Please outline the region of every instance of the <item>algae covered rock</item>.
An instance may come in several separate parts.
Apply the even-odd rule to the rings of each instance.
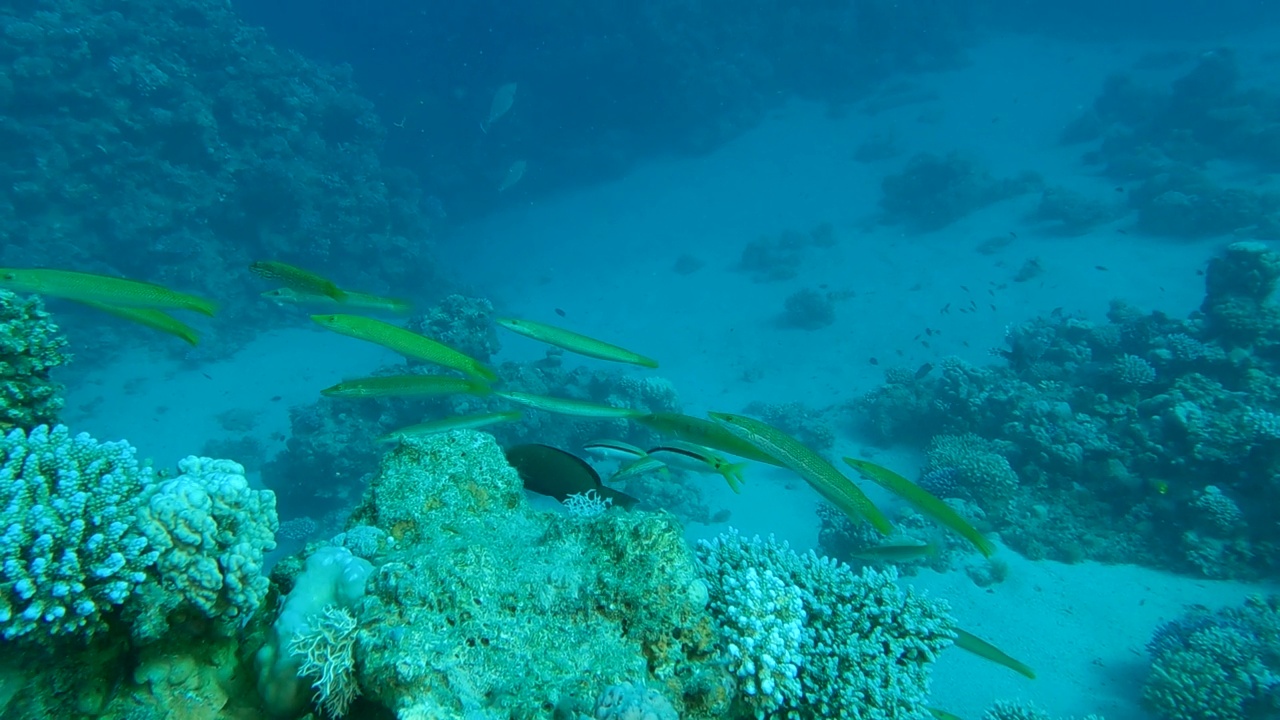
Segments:
[[[369,580],[367,596],[356,612],[361,631],[356,647],[358,680],[365,699],[387,707],[402,718],[457,718],[492,714],[549,718],[558,713],[590,714],[607,687],[632,680],[657,690],[686,718],[717,716],[727,708],[732,685],[724,669],[712,663],[715,637],[705,584],[679,526],[670,516],[614,509],[587,519],[534,510],[526,501],[520,480],[491,436],[469,431],[404,442],[385,457],[351,523],[381,527],[396,540]]]

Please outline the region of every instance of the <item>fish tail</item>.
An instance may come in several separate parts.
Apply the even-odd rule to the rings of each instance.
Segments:
[[[750,463],[744,462],[739,463],[726,464],[721,467],[721,473],[729,484],[731,488],[736,494],[740,494],[744,479],[743,471]]]
[[[487,383],[497,382],[501,377],[495,371],[477,361],[470,369],[467,374],[472,376]]]
[[[191,304],[191,308],[195,311],[210,317],[214,317],[219,307],[216,301],[203,298],[193,297]]]

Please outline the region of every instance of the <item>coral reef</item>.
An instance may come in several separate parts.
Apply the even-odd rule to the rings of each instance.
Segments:
[[[715,635],[706,586],[678,525],[662,515],[614,510],[578,519],[532,510],[525,501],[520,481],[491,437],[468,431],[406,442],[387,455],[351,522],[388,529],[396,543],[380,556],[365,599],[353,611],[359,624],[356,674],[365,697],[407,717],[460,717],[464,714],[498,712],[523,717],[549,717],[553,711],[590,714],[608,685],[645,678],[687,718],[721,714],[729,698],[730,681],[713,661]]]
[[[317,55],[358,59],[366,64],[356,68],[393,127],[388,136],[388,152],[411,161],[433,194],[440,196],[451,218],[473,216],[514,200],[493,190],[514,158],[528,159],[530,172],[514,192],[541,194],[622,175],[645,157],[665,153],[703,154],[754,126],[789,98],[799,96],[840,108],[853,103],[894,72],[941,68],[957,63],[972,38],[968,20],[975,14],[971,4],[955,0],[861,0],[810,7],[802,13],[783,0],[752,0],[747,7],[722,0],[706,3],[659,0],[643,7],[621,0],[601,0],[586,11],[566,16],[557,5],[530,4],[514,12],[508,2],[483,0],[455,7],[388,5],[375,15],[340,5],[327,16],[332,22],[312,25],[299,34],[296,19],[315,10],[309,3],[289,0],[268,6],[252,5],[241,9],[256,21],[298,40]],[[514,107],[481,138],[476,135],[498,87],[519,81]],[[374,36],[413,40],[389,42],[372,58],[359,38]],[[450,69],[405,80],[401,69],[425,65]],[[565,74],[593,67],[571,87],[564,85]],[[620,96],[620,86],[634,89]]]
[[[735,269],[751,276],[753,282],[760,283],[786,280],[794,278],[811,249],[830,247],[836,243],[834,229],[829,223],[822,223],[806,233],[795,230],[787,230],[775,235],[764,235],[749,243],[744,247]]]
[[[247,338],[246,315],[263,315],[269,309],[244,290],[242,269],[253,259],[285,259],[331,271],[339,282],[375,290],[388,285],[402,291],[432,282],[428,221],[412,176],[383,167],[379,157],[386,134],[369,101],[356,94],[350,68],[325,69],[269,44],[264,32],[242,23],[229,4],[197,0],[141,5],[121,13],[112,3],[54,1],[10,7],[5,13],[0,58],[13,70],[0,85],[0,96],[10,111],[1,130],[6,147],[23,148],[0,161],[13,190],[0,202],[1,266],[67,266],[122,274],[229,301],[218,326],[224,337]]]
[[[955,153],[942,157],[928,153],[921,153],[910,158],[902,172],[886,176],[882,183],[882,197],[880,201],[884,222],[905,224],[914,232],[926,232],[941,229],[986,206],[1001,200],[1038,189],[1043,183],[1038,177],[1031,174],[1009,179],[995,179],[972,160]]]
[[[1228,607],[1212,612],[1202,607],[1191,607],[1185,615],[1158,628],[1148,646],[1153,660],[1142,694],[1144,705],[1157,716],[1166,720],[1201,720],[1206,717],[1227,720],[1269,720],[1280,717],[1280,598],[1253,596],[1240,607]]]
[[[813,331],[832,325],[835,321],[835,304],[830,294],[809,288],[791,294],[784,300],[784,310],[779,319],[779,323],[782,327]]]
[[[179,475],[165,480],[137,462],[134,449],[125,443],[99,443],[86,435],[71,436],[65,427],[38,427],[27,434],[14,429],[0,443],[6,461],[0,471],[0,501],[5,529],[0,539],[4,580],[0,584],[0,624],[5,639],[27,638],[45,644],[49,636],[89,637],[123,621],[137,641],[153,640],[167,631],[170,616],[182,610],[213,621],[224,632],[243,623],[263,602],[268,587],[260,568],[264,552],[274,547],[275,509],[273,494],[249,489],[241,467],[229,461],[190,457],[179,462]]]
[[[38,297],[22,298],[6,290],[0,290],[0,433],[6,433],[15,427],[26,430],[55,423],[63,404],[62,386],[51,379],[51,371],[67,362],[66,341],[50,319]]]
[[[18,677],[19,690],[0,699],[0,715],[22,719],[47,717],[214,718],[225,708],[245,718],[251,694],[236,673],[239,636],[267,601],[268,581],[261,571],[265,553],[274,547],[275,507],[272,493],[250,488],[240,466],[230,461],[188,456],[172,471],[158,471],[137,461],[134,449],[124,442],[100,443],[84,434],[73,436],[63,427],[38,426],[27,433],[14,429],[0,441],[0,621],[2,656],[23,662],[4,671]]]
[[[699,545],[699,559],[706,570],[711,590],[711,612],[719,621],[731,668],[742,684],[740,702],[755,718],[786,717],[806,718],[855,716],[869,718],[923,717],[929,684],[929,667],[939,653],[952,644],[952,623],[945,605],[897,588],[895,571],[863,570],[859,575],[841,563],[809,553],[801,556],[775,540],[746,539],[735,533]]]
[[[1280,165],[1280,144],[1275,128],[1280,115],[1280,98],[1270,89],[1244,87],[1238,57],[1230,48],[1222,48],[1202,54],[1192,68],[1164,88],[1145,82],[1132,73],[1111,76],[1093,106],[1067,128],[1063,142],[1097,142],[1097,149],[1088,153],[1085,159],[1102,166],[1108,176],[1134,185],[1128,194],[1130,207],[1138,211],[1138,227],[1146,232],[1175,237],[1200,237],[1235,233],[1261,239],[1280,238],[1280,213],[1276,212],[1278,193],[1246,184],[1224,185],[1204,172],[1211,162],[1235,166],[1247,171],[1271,171]]]
[[[953,358],[942,363],[939,371],[920,378],[897,371],[859,403],[866,429],[880,441],[907,441],[931,448],[921,482],[936,494],[974,501],[1010,544],[1032,557],[1138,562],[1218,577],[1254,577],[1280,570],[1280,533],[1263,510],[1280,501],[1280,357],[1280,316],[1269,298],[1280,276],[1280,255],[1255,242],[1236,242],[1209,263],[1202,311],[1183,321],[1114,302],[1104,325],[1059,313],[1009,328],[1001,350],[1004,366],[977,367]]]

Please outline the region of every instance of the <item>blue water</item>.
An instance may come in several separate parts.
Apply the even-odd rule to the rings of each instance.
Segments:
[[[957,623],[1038,670],[1034,681],[967,654],[945,652],[934,666],[931,705],[968,718],[1005,718],[996,701],[1029,701],[1052,717],[1280,719],[1280,615],[1240,610],[1247,595],[1275,593],[1280,573],[1280,320],[1269,293],[1280,277],[1280,89],[1280,6],[1262,2],[877,2],[431,3],[146,3],[15,2],[0,8],[0,234],[0,267],[70,269],[152,282],[219,301],[216,318],[180,314],[201,337],[197,346],[49,294],[45,301],[75,357],[51,376],[65,386],[65,407],[40,418],[104,440],[127,439],[160,467],[192,454],[232,458],[277,499],[281,530],[267,567],[342,531],[385,450],[373,438],[420,420],[511,407],[497,398],[341,401],[318,393],[347,378],[424,370],[385,348],[322,331],[307,314],[357,310],[282,306],[258,295],[280,285],[248,272],[250,262],[277,259],[319,273],[344,289],[412,301],[413,315],[372,314],[442,341],[500,370],[505,388],[645,409],[761,416],[843,468],[842,455],[872,460],[948,498],[1000,547],[993,565],[871,483],[860,483],[873,501],[944,553],[904,564],[902,583],[947,601]],[[754,463],[740,495],[712,473],[621,486],[679,521],[690,544],[735,528],[850,561],[868,542],[794,472]],[[537,413],[492,433],[503,446],[543,442],[575,454],[602,434],[649,447],[660,439],[639,426]],[[560,326],[661,360],[653,370],[558,353],[492,324],[507,315]],[[1178,688],[1239,687],[1240,704],[1203,694],[1170,703],[1152,666],[1199,662]],[[10,688],[32,682],[0,662],[0,716],[24,717]],[[1205,629],[1229,635],[1216,656],[1196,644]],[[556,501],[529,493],[539,508],[562,513]],[[605,478],[616,466],[592,459]]]

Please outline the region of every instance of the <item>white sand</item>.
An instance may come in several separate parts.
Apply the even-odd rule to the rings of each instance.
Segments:
[[[833,121],[818,107],[796,103],[775,114],[765,125],[707,157],[656,162],[613,184],[520,205],[465,229],[448,241],[458,273],[510,313],[561,323],[662,358],[660,374],[676,383],[691,413],[713,407],[736,411],[751,400],[800,401],[816,408],[849,401],[877,384],[887,363],[913,365],[953,355],[986,364],[988,348],[1000,345],[1005,327],[1062,307],[1102,320],[1108,299],[1121,296],[1142,307],[1182,316],[1200,303],[1203,282],[1194,273],[1224,241],[1175,242],[1119,233],[1133,218],[1076,238],[1049,237],[1022,219],[1038,200],[1028,195],[988,209],[935,234],[907,236],[896,227],[864,229],[876,209],[880,178],[918,150],[968,152],[1001,177],[1027,169],[1043,172],[1048,181],[1111,199],[1115,182],[1093,177],[1078,161],[1082,147],[1057,147],[1058,132],[1098,94],[1106,75],[1129,64],[1140,48],[1068,46],[1017,38],[988,45],[963,70],[919,79],[939,92],[940,101],[867,116],[854,112]],[[936,704],[971,719],[997,698],[1026,698],[1061,716],[1101,712],[1120,720],[1140,717],[1136,701],[1145,670],[1144,645],[1156,625],[1189,603],[1236,603],[1253,588],[1168,575],[1140,568],[1032,563],[1004,550],[1012,569],[1008,580],[988,591],[975,587],[963,572],[913,578],[910,582],[950,601],[963,625],[1037,668],[1041,677],[1034,682],[954,650],[937,667]],[[72,390],[67,416],[75,428],[108,438],[129,437],[146,454],[165,461],[199,450],[207,438],[226,437],[213,416],[242,407],[262,413],[255,435],[287,431],[287,406],[311,402],[320,388],[391,358],[353,341],[303,329],[266,335],[228,362],[177,375],[137,357]],[[735,497],[720,483],[708,484],[709,498],[732,511],[732,523],[747,533],[775,533],[803,549],[816,541],[815,495],[793,477],[765,468],[752,471],[745,494]],[[839,247],[811,251],[797,280],[760,285],[731,269],[744,245],[763,234],[809,229],[823,221],[835,224]],[[839,306],[837,324],[816,332],[778,331],[772,322],[789,293],[824,283],[857,295]],[[906,154],[885,164],[861,165],[850,158],[866,137],[895,127]],[[988,295],[986,288],[1009,281],[1025,258],[1039,257],[1046,270],[1042,278]],[[973,252],[978,242],[1012,231],[1019,237],[1004,253],[990,258]],[[504,358],[534,359],[542,348],[506,334]],[[686,251],[707,261],[705,269],[685,277],[670,272],[673,261]],[[980,313],[939,315],[941,305],[967,303],[966,285],[982,308]],[[908,451],[884,452],[877,459],[907,470],[916,461]],[[927,326],[941,331],[928,350],[911,339]],[[101,396],[101,403],[87,418],[73,408]],[[133,395],[119,389],[134,376],[148,378]],[[844,450],[865,451],[840,428]],[[537,185],[537,167],[531,166],[521,187]],[[925,110],[938,112],[932,125],[917,121]],[[692,537],[716,530],[691,528]]]

